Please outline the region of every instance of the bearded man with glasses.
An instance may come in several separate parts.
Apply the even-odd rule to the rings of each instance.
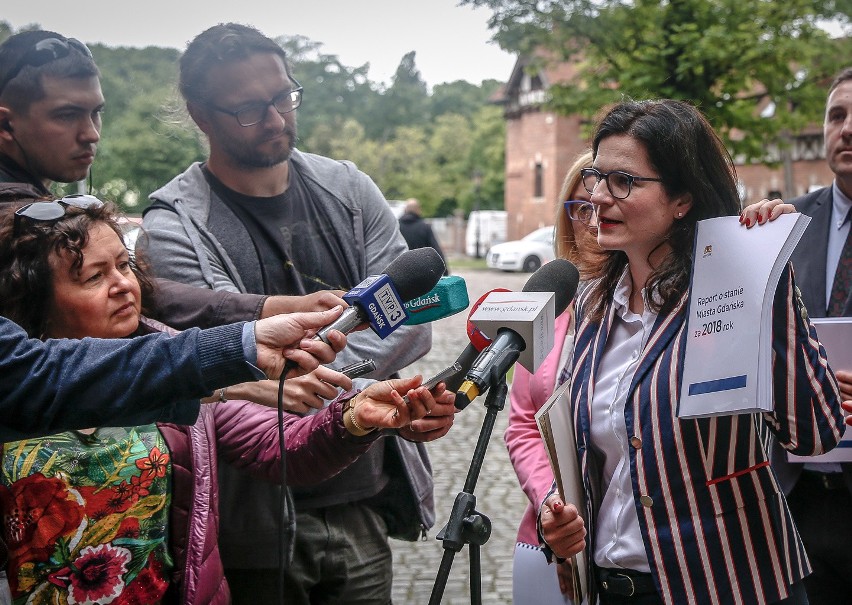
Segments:
[[[370,274],[379,274],[407,248],[390,207],[372,180],[351,163],[297,151],[297,108],[303,105],[303,90],[288,69],[285,52],[278,44],[251,27],[232,23],[216,25],[192,39],[180,61],[179,87],[190,116],[210,142],[208,161],[194,164],[152,195],[154,202],[143,214],[148,236],[147,252],[157,275],[212,289],[269,294],[307,294],[328,289],[349,290]],[[424,446],[395,437],[384,439],[338,476],[313,488],[294,491],[296,518],[294,558],[287,570],[285,587],[288,603],[390,603],[393,561],[387,535],[416,539],[434,523],[431,471]],[[273,602],[277,591],[277,488],[223,470],[221,485],[221,550],[235,603]],[[348,347],[335,362],[335,368],[363,358],[373,358],[378,368],[370,377],[386,378],[424,355],[432,345],[429,325],[403,326],[381,341],[371,330],[350,334]],[[293,411],[304,412],[321,407],[335,394],[340,374],[327,366],[307,377],[284,384]],[[406,438],[421,441],[443,436],[452,422],[452,408],[430,414],[431,431],[403,433]],[[382,494],[404,494],[391,502],[410,501],[394,518]],[[398,482],[399,491],[385,488]]]

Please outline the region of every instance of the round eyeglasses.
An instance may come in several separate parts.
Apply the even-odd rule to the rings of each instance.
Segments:
[[[56,221],[64,216],[68,207],[86,208],[103,206],[103,202],[95,196],[84,194],[74,194],[55,200],[35,202],[23,206],[15,211],[13,227],[13,236],[19,235],[22,219],[26,218],[33,221]]]
[[[601,180],[605,180],[609,191],[612,196],[617,199],[625,199],[630,195],[634,182],[639,181],[645,181],[662,182],[662,178],[644,177],[638,177],[622,171],[612,171],[608,173],[603,173],[593,168],[585,168],[580,171],[584,187],[589,194],[592,195],[596,187]]]
[[[294,86],[291,90],[283,92],[267,102],[250,103],[233,110],[226,109],[210,103],[204,103],[205,106],[216,111],[235,117],[241,127],[253,126],[263,121],[266,116],[269,107],[273,107],[280,115],[292,112],[298,108],[302,102],[303,88],[295,79],[289,78]]]
[[[564,206],[569,218],[573,221],[578,221],[589,226],[591,224],[597,209],[591,202],[584,200],[568,200],[564,202]]]

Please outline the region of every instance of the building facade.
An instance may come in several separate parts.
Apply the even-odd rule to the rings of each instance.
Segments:
[[[576,116],[565,116],[543,109],[550,85],[573,77],[573,67],[568,63],[559,64],[534,73],[527,73],[528,61],[519,58],[506,85],[492,100],[503,106],[506,124],[505,179],[505,208],[508,214],[507,240],[518,239],[542,226],[554,224],[555,213],[561,200],[557,199],[564,176],[576,156],[590,145],[591,124]],[[775,146],[768,147],[768,156],[773,164],[752,164],[735,158],[741,196],[745,204],[765,197],[790,199],[831,183],[833,176],[825,161],[822,128],[815,126],[795,135],[788,151],[782,152]]]

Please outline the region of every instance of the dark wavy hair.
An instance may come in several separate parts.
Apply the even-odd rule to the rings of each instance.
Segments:
[[[124,240],[116,208],[111,202],[99,207],[80,208],[68,206],[63,217],[55,221],[20,220],[19,234],[13,234],[15,210],[26,204],[4,204],[0,210],[0,314],[17,323],[32,337],[41,338],[46,332],[49,304],[52,298],[53,273],[50,262],[52,255],[68,252],[73,256],[72,270],[82,266],[84,249],[88,243],[90,231],[98,224],[105,224]],[[144,262],[131,254],[130,261],[132,270],[140,284],[143,313],[147,313],[146,303],[153,302],[154,283]]]
[[[285,51],[281,46],[252,27],[236,23],[225,23],[211,27],[197,36],[190,42],[180,60],[179,90],[185,101],[198,103],[208,101],[207,78],[209,71],[216,65],[245,60],[256,54],[263,53],[271,53],[280,56],[288,72],[289,68]]]
[[[667,193],[673,197],[688,194],[693,202],[686,216],[674,222],[666,241],[672,250],[653,271],[646,284],[649,295],[645,297],[651,309],[663,314],[674,308],[688,288],[692,263],[697,222],[704,219],[738,214],[741,210],[736,173],[731,157],[721,140],[701,113],[689,103],[666,99],[622,102],[607,111],[599,121],[594,133],[592,151],[596,157],[601,141],[614,135],[628,135],[644,148]],[[605,305],[629,261],[623,251],[604,251],[604,261],[594,276],[600,279],[590,288],[586,311],[587,316],[596,321],[602,319]]]

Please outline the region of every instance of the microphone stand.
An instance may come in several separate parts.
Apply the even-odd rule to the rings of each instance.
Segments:
[[[475,509],[476,498],[473,492],[480,473],[486,450],[492,434],[497,414],[504,407],[508,389],[504,375],[490,388],[485,402],[486,412],[464,486],[463,491],[457,494],[448,522],[435,538],[442,540],[444,552],[430,598],[429,605],[440,605],[455,555],[468,543],[470,559],[470,583],[471,605],[481,605],[481,580],[480,547],[489,540],[491,532],[491,520]]]

